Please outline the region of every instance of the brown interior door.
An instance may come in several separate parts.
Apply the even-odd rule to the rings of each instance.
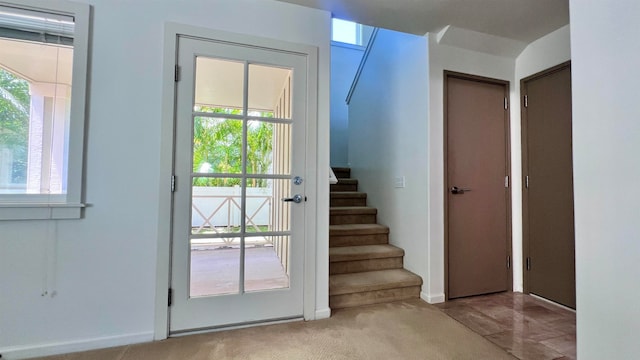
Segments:
[[[523,80],[522,90],[526,98],[523,110],[523,145],[527,152],[523,151],[523,170],[525,177],[524,201],[525,261],[525,291],[538,295],[575,309],[575,256],[572,157],[571,69],[568,63]]]
[[[446,73],[445,92],[447,191],[446,199],[447,213],[447,295],[448,299],[510,290],[509,254],[510,248],[509,192],[507,176],[509,171],[508,150],[508,112],[505,108],[508,91],[508,82],[475,78],[453,73]]]

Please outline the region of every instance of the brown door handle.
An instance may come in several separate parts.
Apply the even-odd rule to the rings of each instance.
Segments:
[[[460,188],[456,186],[453,186],[450,190],[452,194],[463,194],[466,192],[471,191],[471,189],[465,188]]]

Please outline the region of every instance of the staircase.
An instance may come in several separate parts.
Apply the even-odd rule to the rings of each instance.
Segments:
[[[419,297],[422,280],[419,276],[403,269],[404,250],[388,244],[389,228],[376,223],[377,209],[366,206],[366,193],[357,192],[358,180],[350,178],[350,168],[333,168],[339,183],[331,185],[330,200],[330,229],[329,268],[330,272],[329,289],[329,306],[333,309],[387,302]]]

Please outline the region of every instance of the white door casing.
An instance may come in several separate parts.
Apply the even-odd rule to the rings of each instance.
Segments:
[[[181,36],[176,40],[179,50],[180,80],[176,84],[176,108],[174,172],[176,176],[176,187],[173,200],[171,285],[173,292],[173,302],[170,312],[170,333],[298,317],[312,318],[309,311],[314,309],[313,297],[315,261],[308,261],[313,258],[315,241],[307,235],[313,232],[304,229],[308,219],[308,203],[293,204],[291,213],[292,226],[290,230],[291,251],[288,255],[290,274],[290,287],[266,291],[247,292],[241,287],[236,295],[192,297],[189,291],[189,265],[191,217],[189,211],[192,207],[191,186],[194,175],[191,160],[192,124],[194,117],[195,60],[197,56],[244,62],[245,67],[256,64],[293,69],[292,86],[294,90],[291,107],[292,138],[291,171],[284,173],[275,172],[259,177],[271,180],[286,179],[286,184],[294,176],[300,176],[304,179],[309,172],[308,149],[309,129],[306,125],[309,117],[309,96],[315,91],[308,91],[314,82],[309,80],[309,54],[264,48],[223,41],[196,39]],[[307,193],[314,194],[315,181],[309,181],[292,187],[291,191],[302,194],[303,199]],[[244,173],[234,177],[242,177],[244,184],[255,175]],[[273,198],[272,204],[275,208],[281,199]],[[248,121],[249,114],[245,113],[243,121]],[[289,235],[287,228],[279,234]],[[246,208],[246,198],[241,205]],[[246,101],[248,91],[244,91]]]

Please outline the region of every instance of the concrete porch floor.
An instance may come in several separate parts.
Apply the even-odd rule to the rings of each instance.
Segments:
[[[191,255],[191,297],[237,293],[239,288],[240,248],[218,248],[214,249],[192,246]],[[245,291],[254,291],[285,288],[289,287],[289,278],[282,265],[273,247],[247,247],[245,251]]]

